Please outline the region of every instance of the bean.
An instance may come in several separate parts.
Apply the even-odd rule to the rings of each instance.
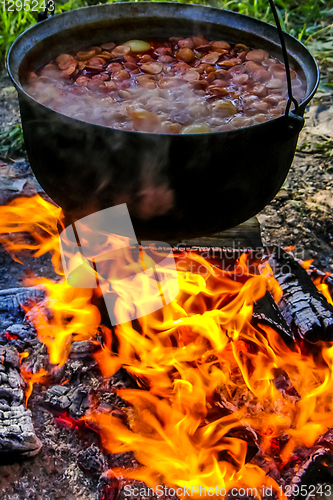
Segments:
[[[235,49],[240,49],[241,51],[245,51],[245,52],[249,51],[249,49],[246,45],[240,44],[236,44],[235,47]]]
[[[265,50],[261,49],[258,49],[250,51],[247,54],[246,59],[250,61],[261,62],[269,57],[269,55]]]
[[[136,70],[138,69],[136,65],[136,64],[130,62],[126,62],[124,65],[125,68],[129,70]]]
[[[261,67],[262,68],[257,69],[252,73],[252,77],[254,81],[258,81],[262,83],[264,83],[268,81],[271,77],[271,75],[265,68]]]
[[[154,53],[159,56],[164,55],[172,55],[172,49],[168,47],[159,47],[155,49]]]
[[[228,67],[232,67],[240,64],[241,62],[242,61],[238,58],[231,58],[233,59],[225,60],[221,61],[217,63],[220,66]]]
[[[122,71],[117,71],[119,72],[112,73],[112,79],[117,82],[121,82],[130,78],[130,76],[129,72],[125,70],[120,70]]]
[[[153,75],[155,75],[161,73],[163,69],[163,64],[158,62],[149,62],[151,63],[144,64],[141,66],[141,70],[146,73]]]
[[[278,90],[276,89],[281,89],[282,85],[283,87],[283,82],[279,79],[273,78],[265,84],[268,89]]]
[[[208,83],[212,83],[216,78],[215,72],[210,72],[205,78],[205,79]]]
[[[201,124],[194,124],[187,126],[182,129],[181,134],[195,134],[210,133],[211,131],[211,129],[207,124],[203,123]]]
[[[131,118],[132,118],[134,130],[138,131],[151,132],[156,132],[156,128],[160,126],[160,120],[157,115],[146,110],[141,110],[143,111],[131,112],[128,113]]]
[[[191,62],[195,59],[195,55],[193,51],[189,48],[180,48],[176,53],[176,58],[179,60],[187,62]]]
[[[180,39],[178,42],[178,46],[180,49],[185,48],[193,49],[194,47],[194,43],[192,39],[191,38],[187,38],[185,39]]]
[[[274,64],[268,68],[268,72],[272,74],[274,77],[278,78],[282,78],[286,76],[286,70],[284,65],[280,64]]]
[[[267,89],[264,85],[260,84],[258,84],[253,87],[252,92],[255,95],[259,97],[265,97],[267,94]]]
[[[215,64],[219,59],[220,57],[220,53],[218,52],[209,52],[208,54],[201,58],[201,63],[211,64]]]
[[[105,63],[106,62],[102,59],[95,57],[86,62],[86,67],[89,69],[102,69]]]
[[[208,41],[201,35],[197,36],[193,36],[192,39],[195,48],[196,48],[202,45],[207,45],[208,43]]]
[[[97,54],[98,54],[102,52],[102,48],[99,46],[92,46],[87,49],[89,51],[94,51],[96,55]]]
[[[216,77],[219,78],[227,80],[230,80],[232,78],[233,74],[232,72],[231,74],[231,70],[218,69],[217,71],[216,69]]]
[[[130,47],[131,52],[138,53],[144,52],[148,52],[151,48],[151,46],[148,42],[140,40],[131,40],[123,44],[123,46],[128,47]]]
[[[99,73],[99,74],[92,76],[91,80],[92,79],[93,80],[106,81],[110,79],[110,76],[108,74],[104,73]]]
[[[209,85],[209,83],[207,81],[203,80],[200,80],[193,82],[193,88],[196,89],[201,90],[205,90]]]
[[[268,102],[270,104],[274,106],[276,105],[283,100],[283,97],[281,95],[275,94],[271,94],[269,95],[263,99],[264,102]]]
[[[214,41],[210,43],[213,49],[218,51],[218,49],[222,49],[228,51],[231,49],[230,44],[224,41]]]
[[[248,72],[251,72],[260,69],[262,67],[261,64],[258,63],[253,61],[248,61],[245,63],[245,67]]]
[[[99,56],[101,58],[102,58],[106,60],[111,59],[111,57],[112,57],[110,52],[104,51],[100,53]]]
[[[195,69],[191,69],[187,71],[186,71],[183,76],[184,79],[189,82],[193,82],[198,80],[200,79],[200,75]]]
[[[69,78],[72,74],[73,75],[76,70],[77,65],[77,61],[75,61],[75,63],[69,66],[64,70],[63,69],[62,74],[65,78]]]
[[[131,55],[130,54],[126,54],[123,56],[125,61],[127,62],[131,62],[135,64],[137,64],[139,62],[139,58]]]
[[[213,110],[217,112],[218,112],[219,116],[222,117],[226,117],[231,116],[237,113],[238,111],[235,105],[229,100],[225,99],[226,100],[221,100],[215,101],[212,105]]]
[[[95,50],[91,50],[89,51],[80,51],[76,54],[76,58],[80,61],[85,61],[94,57],[96,53]]]
[[[161,78],[158,82],[158,86],[162,89],[168,89],[178,87],[183,84],[186,83],[184,79],[178,78],[172,77],[174,78]]]
[[[116,81],[105,81],[101,87],[107,92],[112,92],[117,90],[118,88],[116,83],[114,82]]]
[[[122,45],[118,46],[117,46],[112,50],[111,55],[116,58],[119,57],[121,57],[127,55],[131,50],[132,49],[128,46]]]
[[[231,125],[235,128],[242,128],[250,126],[252,123],[252,119],[247,117],[238,116],[234,116],[230,122]]]
[[[87,76],[81,76],[77,78],[75,82],[76,82],[77,85],[82,86],[87,86],[87,83],[89,79]]]
[[[74,57],[68,54],[62,54],[56,58],[56,62],[61,70],[65,70],[74,64],[76,68],[77,61],[74,58]]]
[[[214,85],[210,85],[208,88],[211,94],[215,95],[222,96],[228,95],[228,91],[224,88]]]
[[[228,87],[230,84],[230,82],[226,80],[222,79],[216,79],[214,82],[214,86],[220,87],[221,88]]]
[[[146,55],[141,56],[139,61],[141,65],[142,64],[147,63],[149,62],[153,62],[155,60],[148,54],[144,54]]]
[[[257,101],[253,103],[253,107],[257,110],[263,113],[267,113],[271,108],[270,104],[266,102],[258,101]]]
[[[131,82],[129,80],[126,80],[118,82],[118,88],[123,90],[127,89],[131,86]]]
[[[109,42],[111,43],[105,43],[100,45],[101,48],[106,51],[112,51],[116,46],[117,45],[113,42]]]
[[[137,82],[140,87],[149,88],[147,89],[152,89],[156,87],[156,83],[153,75],[141,75],[136,78],[136,80]]]
[[[161,55],[158,57],[158,61],[162,63],[170,64],[170,63],[174,62],[174,58],[172,56],[166,55]]]
[[[246,74],[242,74],[240,75],[235,75],[232,79],[232,83],[236,84],[237,85],[242,85],[249,81],[249,76]]]
[[[123,65],[119,63],[115,62],[112,63],[111,63],[106,67],[106,71],[108,71],[110,73],[115,73],[122,70],[123,69]]]

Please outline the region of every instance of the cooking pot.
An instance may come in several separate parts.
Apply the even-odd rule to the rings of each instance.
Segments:
[[[284,115],[260,124],[236,130],[206,134],[178,135],[122,131],[81,121],[52,110],[39,103],[23,89],[28,72],[36,70],[59,54],[81,49],[85,46],[114,41],[176,36],[185,37],[202,33],[206,38],[246,44],[252,48],[262,48],[282,61],[279,33],[276,28],[261,21],[231,12],[209,7],[178,3],[136,2],[92,6],[64,13],[47,19],[31,27],[17,38],[8,54],[8,71],[18,92],[24,137],[31,166],[39,182],[48,195],[63,208],[68,223],[100,210],[123,203],[127,204],[138,239],[169,239],[207,235],[233,227],[256,214],[271,201],[281,187],[293,160],[298,136],[303,124],[303,114],[318,85],[318,67],[313,57],[303,45],[291,36],[284,34],[290,65],[305,79],[306,93],[302,102]]]

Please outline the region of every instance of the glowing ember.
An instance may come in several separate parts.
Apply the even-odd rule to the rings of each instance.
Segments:
[[[95,357],[104,376],[109,378],[122,366],[150,390],[124,389],[117,392],[129,405],[126,411],[127,423],[108,412],[93,409],[84,418],[84,423],[100,432],[104,448],[113,453],[133,451],[141,466],[135,470],[121,471],[122,475],[142,480],[152,487],[163,484],[176,488],[187,488],[193,485],[210,488],[252,487],[262,491],[262,487],[271,487],[281,496],[278,484],[252,461],[248,462],[249,435],[262,452],[281,467],[289,461],[296,446],[311,447],[322,434],[333,425],[333,380],[332,376],[333,348],[328,342],[314,353],[308,352],[302,343],[287,347],[274,329],[262,324],[254,325],[252,320],[253,304],[269,291],[277,302],[282,293],[268,265],[251,261],[250,256],[243,253],[232,271],[223,271],[197,255],[188,254],[177,257],[177,272],[180,292],[177,298],[159,310],[133,322],[123,323],[115,327],[114,334],[118,340],[117,352],[112,351],[111,331],[102,326],[104,341]],[[99,310],[91,303],[93,290],[72,288],[64,281],[57,283],[44,279],[35,279],[47,292],[46,300],[30,309],[29,318],[36,327],[39,339],[46,344],[53,364],[64,364],[73,340],[94,339],[100,322]],[[58,269],[59,253],[56,225],[60,211],[36,196],[28,200],[17,200],[9,206],[0,208],[1,232],[32,231],[36,243],[33,248],[36,256],[51,250],[54,264]],[[26,247],[21,239],[19,243],[6,239],[6,248],[13,253]],[[47,374],[23,374],[31,385]],[[76,426],[66,415],[59,418],[64,425]],[[149,283],[144,283],[140,292],[149,295]],[[49,229],[39,240],[37,228]],[[288,387],[282,390],[278,382],[282,376]],[[33,219],[27,211],[28,205],[34,213]]]

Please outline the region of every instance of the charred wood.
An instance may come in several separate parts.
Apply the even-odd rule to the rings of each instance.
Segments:
[[[40,450],[42,445],[35,433],[31,417],[31,412],[24,406],[24,382],[20,374],[20,369],[19,356],[15,348],[6,346],[7,347],[0,347],[0,454],[1,460],[8,456],[17,458],[30,457],[36,455]]]
[[[81,418],[85,413],[89,407],[89,400],[87,392],[82,385],[74,387],[68,387],[64,385],[56,385],[49,388],[46,393],[44,400],[44,404],[46,408],[57,414],[63,414],[65,413],[69,416],[75,419]]]
[[[278,332],[287,345],[291,344],[294,340],[294,338],[291,330],[287,324],[278,307],[269,292],[265,292],[267,293],[260,299],[254,303],[253,308],[252,322],[255,326],[259,326],[260,324],[267,325]]]
[[[81,470],[89,477],[98,477],[107,469],[108,465],[105,456],[101,452],[97,446],[91,445],[90,447],[82,451],[78,454],[77,463]]]
[[[291,491],[295,491],[294,498],[302,498],[301,491],[295,486],[308,485],[316,485],[320,483],[332,482],[333,478],[333,457],[330,449],[318,446],[314,446],[309,452],[309,458],[298,468],[290,483]]]
[[[35,300],[44,298],[45,294],[45,291],[38,287],[28,287],[24,288],[16,288],[4,290],[0,290],[0,312],[7,312],[17,317],[21,314],[24,315],[24,311],[21,305],[29,300],[33,299]]]
[[[268,257],[268,262],[272,268],[274,275],[281,287],[283,294],[278,306],[281,313],[287,324],[295,336],[306,340],[310,342],[325,341],[329,341],[333,339],[333,306],[329,304],[325,297],[319,292],[303,267],[294,260],[292,256],[280,248],[275,247],[269,250]]]

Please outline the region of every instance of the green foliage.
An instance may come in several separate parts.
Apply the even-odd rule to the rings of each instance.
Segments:
[[[25,147],[24,143],[22,127],[19,125],[15,125],[4,131],[0,133],[0,156],[7,158],[16,157],[21,157],[26,155]]]

